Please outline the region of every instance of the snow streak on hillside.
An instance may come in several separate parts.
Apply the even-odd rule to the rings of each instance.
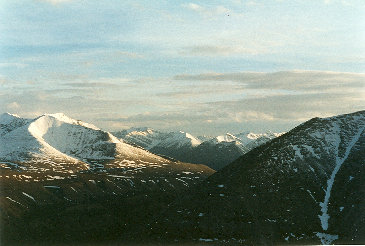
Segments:
[[[330,215],[328,213],[328,206],[330,199],[332,189],[335,179],[336,175],[345,161],[348,157],[352,149],[359,139],[362,133],[364,132],[365,126],[362,126],[354,136],[347,146],[343,157],[341,158],[339,154],[339,150],[341,142],[340,133],[341,129],[337,122],[334,122],[334,131],[336,134],[335,149],[336,147],[335,155],[336,153],[336,164],[329,179],[327,181],[327,188],[325,194],[324,201],[320,203],[322,215],[319,216],[321,222],[322,230],[327,231],[329,224]],[[322,244],[330,244],[334,240],[338,239],[338,235],[331,235],[323,233],[318,233],[317,236],[321,238]]]

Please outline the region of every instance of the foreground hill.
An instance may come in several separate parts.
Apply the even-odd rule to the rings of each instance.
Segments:
[[[251,244],[321,244],[337,243],[342,244],[365,244],[365,238],[365,162],[365,111],[328,118],[315,118],[295,128],[289,132],[251,151],[210,177],[194,191],[180,198],[163,213],[156,217],[153,228],[146,228],[147,237],[167,241],[188,241]],[[161,235],[161,231],[166,233]]]
[[[151,128],[130,128],[132,129],[115,132],[113,134],[124,141],[141,147],[148,150],[153,153],[175,159],[180,161],[206,165],[213,169],[218,170],[222,168],[250,150],[276,137],[282,134],[269,132],[258,134],[247,132],[234,135],[229,133],[212,138],[213,137],[195,137],[188,133],[182,132],[172,132],[168,133],[157,131]]]
[[[84,122],[72,119],[62,114],[46,114],[33,119],[23,119],[15,115],[3,114],[0,118],[0,176],[1,184],[0,197],[1,245],[9,243],[69,243],[112,240],[118,237],[126,228],[131,229],[173,200],[182,191],[193,186],[215,172],[206,166],[172,161],[120,141],[111,134]]]

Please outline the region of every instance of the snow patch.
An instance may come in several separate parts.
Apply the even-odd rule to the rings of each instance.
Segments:
[[[20,204],[18,205],[24,206],[24,205],[16,201],[9,197],[6,197],[6,198],[15,203]]]
[[[322,245],[327,245],[331,244],[331,243],[339,238],[338,235],[334,235],[323,233],[317,232],[316,235],[321,241]]]
[[[207,238],[208,239],[203,238],[199,238],[199,241],[207,242],[211,242],[215,240],[211,239]]]
[[[312,194],[310,190],[307,190],[307,191],[314,201],[317,202],[317,201]]]
[[[59,189],[62,187],[57,186],[53,186],[47,185],[43,187],[46,188],[50,188],[55,189]]]
[[[217,136],[217,137],[213,139],[216,143],[225,142],[230,142],[239,141],[240,139],[233,135],[229,133],[227,133],[227,134],[219,136]]]
[[[292,147],[295,152],[295,157],[300,157],[298,158],[303,159],[304,157],[301,153],[301,152],[300,148],[296,145],[293,145]]]
[[[66,177],[56,176],[47,175],[48,179],[47,177],[47,180],[52,180],[56,179],[57,180],[61,180],[66,179],[64,178]]]
[[[309,152],[313,155],[312,156],[316,157],[318,159],[321,157],[315,153],[312,146],[304,145],[300,145],[303,147]]]
[[[34,197],[24,192],[22,192],[22,194],[31,199],[35,202],[35,201]]]
[[[127,176],[115,175],[108,174],[108,176],[118,178],[131,178]]]

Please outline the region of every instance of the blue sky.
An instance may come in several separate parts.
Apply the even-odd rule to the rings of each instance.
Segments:
[[[137,126],[148,126],[164,130],[184,130],[196,134],[218,134],[228,131],[232,132],[273,130],[278,131],[287,130],[301,122],[315,116],[325,116],[365,109],[365,45],[365,2],[361,0],[293,0],[170,1],[62,0],[0,0],[0,111],[15,113],[27,117],[33,117],[46,112],[63,112],[72,117],[88,121],[108,130],[113,130]]]

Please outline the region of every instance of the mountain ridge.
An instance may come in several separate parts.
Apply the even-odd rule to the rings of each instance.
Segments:
[[[363,177],[365,173],[365,111],[360,111],[355,113],[326,118],[314,118],[296,127],[285,134],[252,150],[217,172],[204,181],[195,190],[174,202],[169,209],[157,216],[155,220],[165,221],[149,231],[151,236],[158,230],[167,231],[166,236],[161,236],[162,240],[197,241],[201,238],[214,242],[224,242],[252,244],[284,244],[288,243],[299,244],[362,244],[365,240],[365,214],[363,210],[365,203],[365,185]]]
[[[297,126],[288,132],[252,149],[217,172],[201,165],[172,162],[161,157],[156,158],[142,149],[126,145],[136,152],[131,156],[123,155],[122,150],[110,153],[115,159],[94,159],[84,158],[89,152],[79,152],[73,153],[80,158],[74,162],[63,159],[53,160],[47,155],[43,158],[18,161],[6,161],[0,157],[1,181],[0,206],[2,241],[24,244],[44,243],[48,244],[100,242],[142,243],[193,243],[200,244],[204,243],[237,245],[246,244],[359,244],[365,243],[365,183],[363,178],[365,174],[365,110],[353,113],[326,118],[314,118]],[[92,145],[104,149],[103,141],[118,147],[122,142],[106,132],[85,127],[74,121],[71,125],[53,117],[44,115],[31,122],[19,120],[17,116],[8,116],[10,127],[0,122],[2,129],[14,129],[5,133],[8,141],[21,142],[26,137],[19,133],[28,133],[30,138],[34,137],[28,130],[30,124],[35,123],[31,129],[37,138],[53,144],[61,133],[70,133],[67,141],[84,140],[80,146]],[[236,145],[236,139],[218,146]],[[67,144],[57,147],[67,153]],[[90,137],[78,138],[80,132]],[[56,115],[65,121],[71,122],[62,115]],[[202,143],[194,148],[199,148],[208,143]],[[2,142],[7,148],[10,142]],[[74,169],[79,165],[83,165],[81,169]]]
[[[126,130],[115,132],[113,134],[124,141],[130,143],[132,143],[148,150],[153,153],[186,162],[206,165],[216,170],[218,170],[233,161],[240,156],[252,149],[284,133],[273,133],[269,131],[265,133],[260,133],[244,132],[234,135],[230,133],[213,137],[203,137],[201,141],[199,137],[195,137],[188,133],[182,131],[172,132],[161,132],[148,127],[144,127],[140,128],[133,128]]]

